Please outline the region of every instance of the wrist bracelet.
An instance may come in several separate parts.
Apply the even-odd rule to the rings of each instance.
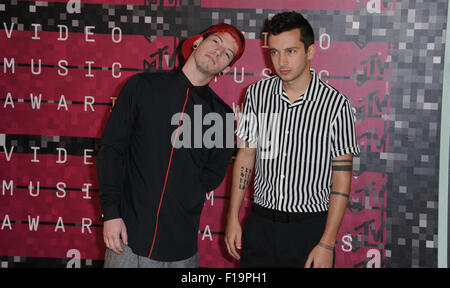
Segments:
[[[318,246],[322,247],[323,248],[327,249],[331,251],[334,251],[334,247],[328,245],[321,242],[319,242]]]

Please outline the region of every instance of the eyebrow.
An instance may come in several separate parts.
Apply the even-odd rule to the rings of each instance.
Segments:
[[[291,46],[293,47],[289,47],[281,49],[282,50],[297,49],[299,49],[299,47],[295,46]],[[273,50],[278,51],[278,49],[270,47],[269,46],[269,50]]]
[[[225,49],[229,50],[233,55],[233,58],[237,56],[236,55],[232,49],[228,48]],[[217,37],[221,40],[222,44],[224,42],[222,38],[217,34],[212,35]]]

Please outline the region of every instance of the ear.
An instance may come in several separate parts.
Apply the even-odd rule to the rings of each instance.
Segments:
[[[229,66],[228,66],[223,70],[221,71],[223,75],[224,75],[230,71],[231,67]]]
[[[200,37],[192,43],[194,44],[192,45],[196,45],[198,47],[203,40],[203,37],[202,36]]]
[[[308,47],[307,52],[307,60],[310,61],[312,60],[314,56],[316,51],[316,47],[315,44],[312,44]]]

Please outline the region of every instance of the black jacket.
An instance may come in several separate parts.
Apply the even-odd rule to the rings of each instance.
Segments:
[[[181,70],[172,72],[136,74],[128,80],[122,89],[109,118],[101,140],[97,160],[99,183],[99,196],[103,211],[104,220],[123,218],[127,229],[129,245],[136,254],[160,261],[175,261],[189,258],[197,252],[198,227],[206,193],[218,187],[223,179],[231,159],[234,149],[226,145],[226,141],[234,143],[234,120],[230,131],[226,131],[226,114],[234,112],[209,86],[197,87],[193,86]],[[202,141],[198,147],[199,137],[217,123],[212,122],[205,126],[203,117],[210,112],[218,113],[223,119],[220,134],[214,135],[219,141],[222,136],[224,146],[206,147]],[[177,138],[178,144],[185,143],[184,147],[174,149],[170,169],[167,174],[173,139],[176,132],[188,89],[189,93],[181,126]],[[202,133],[195,131],[195,123],[202,123]],[[164,194],[162,195],[166,174],[168,175]],[[199,120],[199,111],[203,112]]]

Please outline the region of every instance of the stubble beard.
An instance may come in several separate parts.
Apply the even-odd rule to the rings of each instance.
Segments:
[[[205,60],[200,59],[199,61],[196,56],[195,60],[196,59],[195,63],[196,63],[197,70],[204,75],[209,77],[213,77],[217,75],[220,71],[216,71],[209,67],[213,65],[213,64],[209,58],[206,55],[204,56]]]

